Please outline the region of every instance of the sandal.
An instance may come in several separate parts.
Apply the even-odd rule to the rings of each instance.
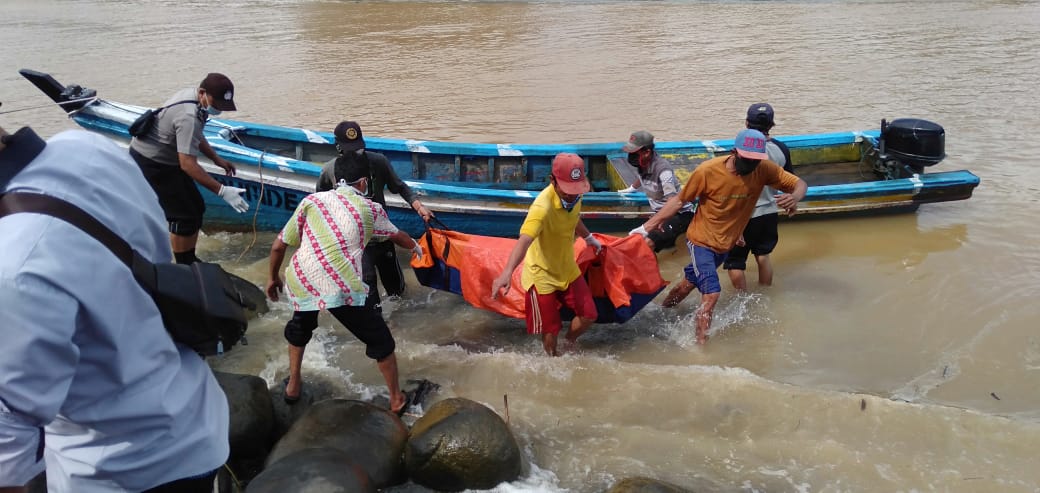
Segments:
[[[286,377],[283,382],[285,386],[283,390],[283,399],[286,404],[291,405],[297,403],[300,399],[300,395],[295,396],[291,396],[287,393],[287,389],[289,382],[289,377]],[[301,393],[302,395],[302,388]]]
[[[403,415],[410,406],[411,402],[411,395],[406,392],[400,392],[404,397],[404,402],[401,407],[395,411],[391,409],[391,412],[399,417],[403,416]]]

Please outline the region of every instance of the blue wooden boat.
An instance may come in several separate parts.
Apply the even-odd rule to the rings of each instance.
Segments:
[[[584,157],[594,190],[583,197],[583,220],[595,232],[627,232],[652,214],[642,193],[618,193],[627,186],[631,169],[624,161],[620,142],[585,144],[480,144],[365,137],[367,148],[387,155],[396,171],[445,225],[458,231],[489,236],[515,237],[531,202],[548,182],[552,157],[561,152],[572,152]],[[817,217],[915,210],[920,204],[967,199],[980,180],[969,171],[925,172],[925,168],[942,161],[944,138],[941,127],[923,120],[894,120],[886,131],[874,130],[778,137],[790,148],[796,172],[811,186],[795,217]],[[202,191],[207,203],[206,226],[234,230],[279,230],[302,198],[313,191],[322,164],[336,155],[331,132],[210,118],[204,134],[216,152],[237,166],[237,177],[225,177],[222,170],[203,159],[199,162],[220,183],[246,189],[245,198],[251,203],[250,213],[238,214],[214,194]],[[97,97],[96,91],[75,85],[65,86],[46,73],[23,69],[19,72],[60,106],[80,126],[129,144],[128,126],[148,107],[113,102]],[[682,181],[698,163],[729,151],[733,140],[657,141],[656,150],[673,163]],[[425,229],[420,219],[398,196],[388,195],[388,211],[394,223],[416,237]]]

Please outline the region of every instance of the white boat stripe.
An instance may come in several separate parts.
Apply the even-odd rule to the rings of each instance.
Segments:
[[[300,128],[300,129],[305,135],[308,141],[312,143],[319,143],[321,144],[334,143],[329,141],[315,132],[311,130]]]
[[[909,178],[910,182],[912,183],[914,187],[912,195],[917,195],[923,188],[923,183],[920,179],[919,174],[915,174]]]
[[[406,140],[405,143],[410,152],[425,153],[430,153],[430,150],[426,146],[426,141],[412,140]]]
[[[498,144],[497,147],[499,156],[523,156],[523,151],[512,148],[511,144]]]

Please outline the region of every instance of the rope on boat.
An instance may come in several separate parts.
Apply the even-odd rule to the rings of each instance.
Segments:
[[[266,153],[266,150],[262,151],[258,160],[258,169],[260,181],[260,191],[252,222],[252,239],[250,243],[243,251],[236,260],[237,264],[251,248],[255,245],[257,238],[257,228],[256,224],[265,189],[265,183],[263,175],[263,159]]]
[[[0,115],[30,110],[51,107],[54,103],[60,106],[85,102],[92,101],[97,99],[97,97],[87,97],[83,98],[60,102],[54,102],[47,104],[14,109],[0,112]]]

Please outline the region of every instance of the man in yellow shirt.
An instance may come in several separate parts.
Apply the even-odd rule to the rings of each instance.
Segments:
[[[702,299],[696,313],[696,334],[698,344],[706,344],[714,307],[719,298],[721,291],[717,270],[739,239],[755,208],[758,197],[766,185],[785,192],[776,198],[777,205],[792,213],[807,192],[807,183],[768,160],[765,135],[755,129],[744,129],[737,135],[732,153],[702,162],[694,170],[682,191],[667,202],[665,206],[643,225],[646,231],[655,231],[668,219],[677,213],[685,202],[698,201],[696,212],[687,230],[687,246],[692,262],[684,268],[684,279],[670,291],[663,304],[667,307],[678,305],[695,287],[702,293]],[[763,160],[770,166],[758,166]]]
[[[582,158],[575,154],[561,153],[553,159],[551,184],[544,189],[532,204],[521,228],[519,238],[501,274],[492,283],[491,298],[508,292],[513,271],[523,261],[521,285],[526,292],[525,307],[527,330],[529,334],[541,334],[544,349],[550,356],[558,356],[557,337],[563,326],[559,311],[562,305],[572,309],[576,315],[565,338],[572,344],[597,319],[597,312],[589,289],[574,258],[573,237],[580,236],[599,253],[603,246],[591,234],[580,219],[581,198],[591,187],[586,177]]]

